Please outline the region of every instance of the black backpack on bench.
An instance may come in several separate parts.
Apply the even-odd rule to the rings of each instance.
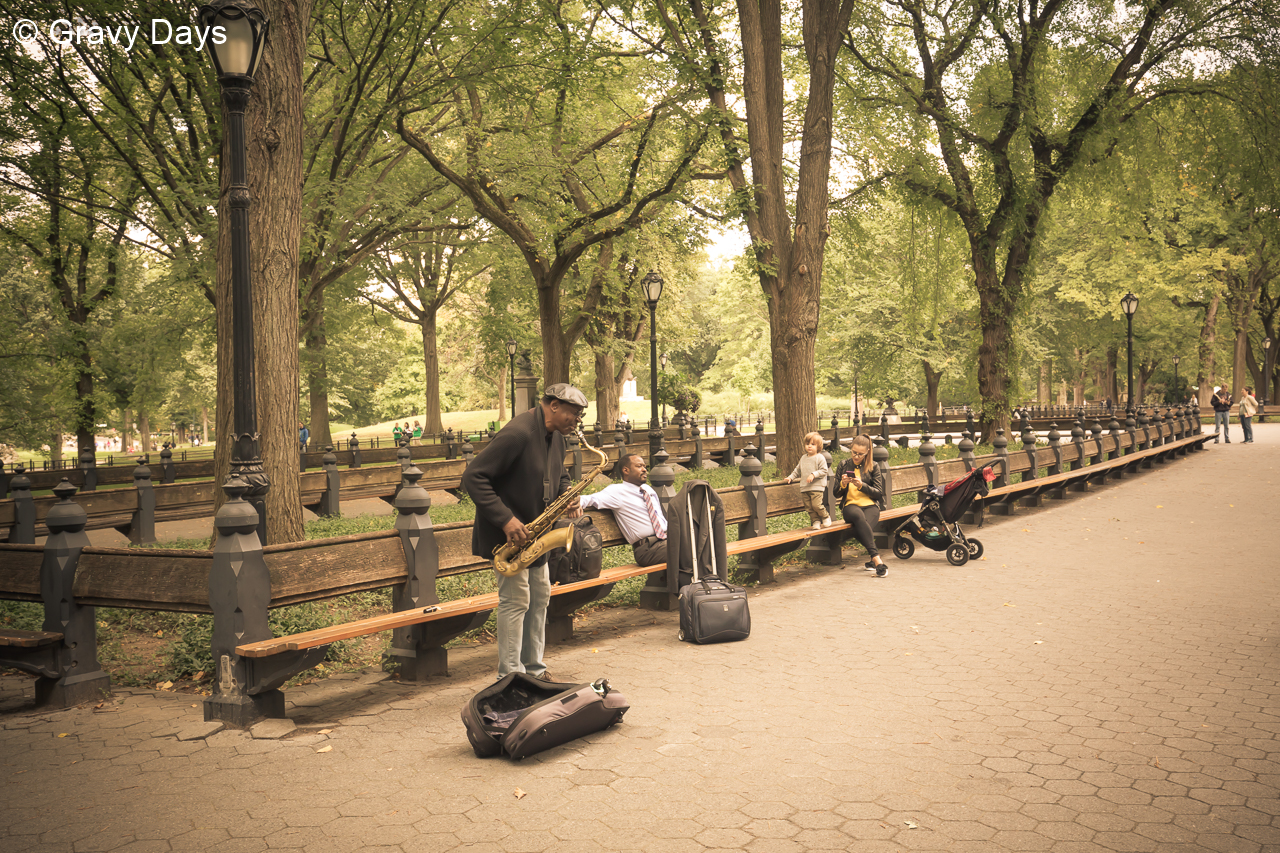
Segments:
[[[571,522],[576,528],[573,541],[569,549],[554,549],[549,556],[549,572],[551,584],[567,584],[579,581],[598,578],[602,568],[602,536],[589,516],[585,515]]]

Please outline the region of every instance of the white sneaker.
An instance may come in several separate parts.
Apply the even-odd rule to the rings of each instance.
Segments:
[[[832,518],[828,517],[822,520],[821,524],[822,528],[828,528],[832,526]]]
[[[822,529],[822,524],[818,521],[814,521],[810,527],[814,530],[818,530]]]

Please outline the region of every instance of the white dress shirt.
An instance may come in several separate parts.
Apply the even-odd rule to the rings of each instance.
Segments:
[[[613,511],[617,525],[628,542],[633,545],[638,541],[657,534],[650,519],[643,499],[641,495],[641,490],[648,493],[656,511],[661,515],[661,505],[653,488],[646,484],[638,486],[623,482],[611,484],[599,492],[581,497],[580,502],[583,509],[608,509]]]

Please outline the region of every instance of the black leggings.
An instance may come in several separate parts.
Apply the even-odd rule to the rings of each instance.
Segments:
[[[873,530],[879,524],[880,513],[879,505],[862,506],[847,504],[841,509],[844,521],[852,526],[855,538],[862,544],[872,559],[880,554],[875,544]]]

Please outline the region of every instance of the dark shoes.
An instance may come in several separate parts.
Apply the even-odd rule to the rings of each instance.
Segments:
[[[885,577],[887,573],[887,565],[883,563],[875,567],[876,575],[878,577]]]

